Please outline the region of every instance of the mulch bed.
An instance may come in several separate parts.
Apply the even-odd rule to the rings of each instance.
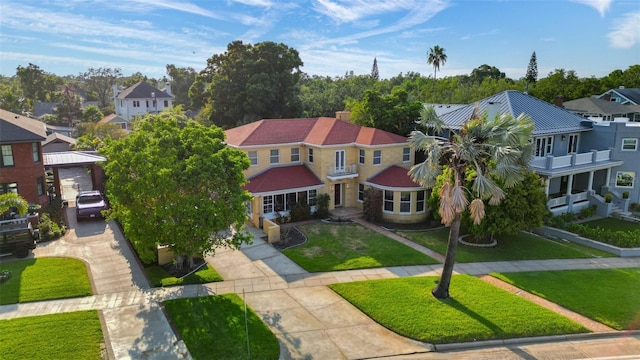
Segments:
[[[295,246],[304,244],[306,241],[306,237],[302,233],[302,232],[292,225],[287,226],[281,225],[281,240],[272,244],[277,250],[283,250]]]

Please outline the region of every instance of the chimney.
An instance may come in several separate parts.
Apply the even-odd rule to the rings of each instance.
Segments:
[[[611,95],[610,93],[606,93],[605,95],[604,93],[604,100],[607,101],[611,101]]]
[[[556,95],[555,99],[554,104],[559,107],[564,108],[563,101],[563,96],[561,95]]]
[[[350,112],[348,111],[337,111],[336,114],[336,118],[343,121],[348,122],[350,121]]]
[[[172,92],[171,91],[171,86],[169,82],[168,82],[164,84],[166,85],[165,86],[164,90],[168,95],[173,96]]]
[[[113,89],[114,99],[119,94],[119,90],[117,84],[114,84],[112,88]]]
[[[500,115],[500,105],[502,105],[498,102],[488,102],[487,107],[486,105],[487,116],[487,120],[491,120],[495,119],[495,117]]]

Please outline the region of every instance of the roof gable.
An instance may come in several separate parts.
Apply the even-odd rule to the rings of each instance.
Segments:
[[[440,117],[449,128],[458,129],[471,117],[475,104],[478,104],[480,112],[487,112],[491,116],[497,114],[509,114],[515,118],[522,114],[528,115],[533,121],[535,125],[533,135],[549,134],[591,130],[588,126],[583,125],[584,118],[567,110],[518,91],[508,90],[491,96],[474,103],[445,114]]]
[[[74,144],[76,143],[76,139],[70,137],[59,133],[54,132],[47,136],[46,140],[42,143],[42,145],[46,145],[52,143],[61,143]]]
[[[130,121],[125,119],[121,117],[116,114],[111,114],[98,121],[100,123],[104,123],[102,124],[109,123],[129,123]]]
[[[415,182],[409,175],[407,169],[397,165],[392,165],[373,176],[366,181],[369,183],[385,187],[394,188],[417,188],[422,186]]]
[[[160,90],[149,84],[143,81],[141,81],[122,91],[117,95],[117,99],[151,99],[155,97],[157,99],[171,99],[174,97],[161,90]]]
[[[290,189],[299,189],[309,187],[322,185],[324,183],[305,165],[292,165],[294,166],[274,167],[270,168],[263,172],[248,179],[249,183],[244,188],[253,194],[285,190]]]
[[[40,121],[0,109],[0,142],[5,143],[26,142],[35,141],[40,142],[46,139],[46,125]]]
[[[373,146],[378,145],[399,144],[406,143],[408,138],[378,129],[359,126],[339,119],[324,117],[317,118],[281,119],[265,119],[230,129],[226,131],[227,144],[234,146],[253,146],[300,143],[322,146],[327,145],[356,144]]]

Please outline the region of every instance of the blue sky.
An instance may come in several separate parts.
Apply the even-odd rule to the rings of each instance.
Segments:
[[[556,69],[575,70],[580,77],[602,77],[617,69],[626,70],[629,66],[640,63],[640,0],[500,0],[496,1],[396,0],[194,0],[190,1],[164,0],[89,1],[79,0],[1,0],[0,5],[0,75],[13,76],[18,65],[37,64],[42,70],[60,75],[76,75],[92,67],[120,68],[124,75],[140,72],[153,78],[166,75],[165,64],[203,69],[209,56],[225,52],[228,43],[238,39],[248,43],[275,41],[297,49],[304,64],[302,70],[310,75],[341,76],[350,70],[357,74],[369,74],[376,57],[381,78],[388,78],[410,71],[433,77],[433,67],[426,63],[428,49],[436,45],[445,49],[448,58],[436,77],[470,74],[473,69],[483,64],[497,67],[512,79],[524,77],[532,52],[536,51],[539,77],[544,77]]]

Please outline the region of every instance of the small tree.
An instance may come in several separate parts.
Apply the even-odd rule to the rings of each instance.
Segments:
[[[377,58],[374,58],[374,59],[371,72],[371,77],[376,80],[379,80],[379,73],[377,61]]]
[[[529,83],[535,83],[537,80],[538,73],[537,64],[536,54],[534,50],[531,56],[527,71],[525,78],[526,82],[526,90],[528,93],[528,87]]]
[[[367,221],[374,222],[379,222],[382,218],[382,205],[383,207],[382,191],[378,189],[370,188],[364,191],[364,200],[363,207],[364,217]]]
[[[330,196],[327,194],[320,194],[317,196],[316,203],[316,217],[323,219],[328,217],[329,215],[329,206]]]

